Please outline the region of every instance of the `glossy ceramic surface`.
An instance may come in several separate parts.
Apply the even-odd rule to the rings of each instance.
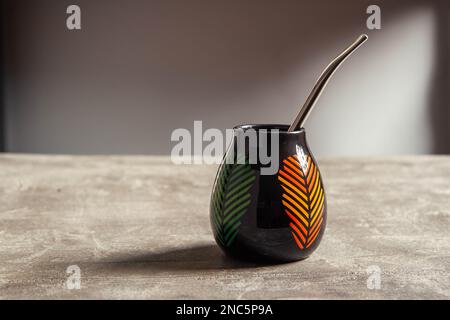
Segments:
[[[317,249],[325,229],[327,213],[326,197],[319,168],[308,146],[304,129],[288,133],[286,125],[243,125],[235,128],[235,135],[231,147],[236,152],[227,152],[216,176],[211,197],[210,212],[211,223],[216,241],[225,253],[236,257],[253,260],[295,261],[304,259]],[[279,129],[278,169],[274,175],[261,175],[261,170],[264,166],[259,160],[254,163],[249,158],[249,151],[259,151],[261,140],[255,143],[247,142],[244,156],[236,156],[237,132],[251,129],[258,132],[263,129]],[[229,161],[231,156],[234,161]],[[268,140],[270,148],[270,136]]]

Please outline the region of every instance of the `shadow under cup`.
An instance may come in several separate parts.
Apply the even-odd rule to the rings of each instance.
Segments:
[[[214,182],[210,206],[210,218],[215,240],[225,253],[235,257],[247,260],[265,260],[285,262],[305,259],[318,247],[326,225],[326,199],[320,171],[307,143],[304,128],[294,132],[287,132],[288,125],[242,125],[234,128],[234,134],[231,144],[220,165]]]

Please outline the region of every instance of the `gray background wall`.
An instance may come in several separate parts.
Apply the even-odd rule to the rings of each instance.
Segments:
[[[6,132],[7,151],[20,152],[93,154],[169,154],[171,149],[170,134],[174,128],[192,128],[194,120],[204,120],[203,127],[229,128],[242,123],[290,123],[324,66],[359,34],[369,33],[369,42],[336,73],[306,125],[310,144],[316,155],[350,155],[450,153],[449,43],[450,35],[448,1],[323,1],[198,1],[184,1],[42,0],[36,1],[6,0],[6,24],[4,42],[6,69],[4,77]],[[66,6],[77,3],[82,9],[82,31],[68,31],[65,26]],[[382,29],[377,31],[366,30],[366,9],[369,4],[378,4],[382,10]]]

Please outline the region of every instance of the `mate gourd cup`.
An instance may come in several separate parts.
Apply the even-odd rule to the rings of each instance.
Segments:
[[[242,125],[234,128],[234,136],[230,146],[218,170],[213,187],[210,206],[210,218],[215,240],[226,254],[240,258],[254,260],[294,261],[305,259],[317,249],[325,230],[327,213],[326,197],[319,168],[308,146],[304,129],[288,132],[288,125]],[[236,150],[237,138],[237,131],[245,131],[251,129],[257,132],[263,129],[267,129],[267,141],[271,141],[271,130],[278,129],[278,139],[279,143],[278,154],[279,163],[277,172],[272,175],[261,175],[261,170],[264,166],[259,159],[254,163],[249,162],[249,150],[258,151],[262,144],[259,138],[253,145],[247,141],[243,161],[237,161],[239,152],[230,152]],[[227,161],[231,155],[234,161]]]
[[[325,229],[327,213],[326,197],[319,168],[308,146],[303,125],[329,80],[340,65],[358,48],[368,39],[368,35],[362,34],[324,69],[294,121],[290,126],[280,125],[247,125],[235,127],[233,141],[224,158],[216,176],[211,197],[210,214],[211,223],[216,241],[227,254],[242,258],[287,261],[293,261],[305,259],[318,247]],[[255,150],[259,157],[261,149],[272,149],[267,147],[275,141],[269,138],[264,142],[262,138],[243,143],[239,135],[247,130],[258,131],[272,137],[276,134],[277,147],[275,153],[278,157],[279,170],[270,176],[266,174],[266,158],[254,160]],[[244,152],[240,147],[245,144]]]

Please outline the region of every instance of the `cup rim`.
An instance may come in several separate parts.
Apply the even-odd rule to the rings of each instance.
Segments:
[[[233,130],[238,130],[240,129],[244,131],[250,129],[254,129],[252,130],[258,131],[262,129],[271,130],[277,129],[279,130],[279,134],[285,134],[290,135],[303,133],[306,131],[303,127],[298,130],[290,132],[287,132],[289,125],[283,124],[242,124],[234,127],[233,126]]]

